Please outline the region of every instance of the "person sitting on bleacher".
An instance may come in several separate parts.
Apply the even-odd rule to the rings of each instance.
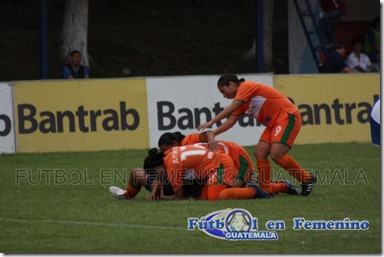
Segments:
[[[347,52],[345,44],[336,44],[330,51],[325,58],[322,69],[322,73],[339,73],[343,72],[348,73],[354,73],[356,72],[352,69],[345,63],[344,58]]]
[[[353,50],[347,58],[346,63],[350,68],[355,70],[355,71],[363,73],[368,72],[377,72],[377,70],[371,63],[369,58],[366,54],[362,53],[362,42],[358,40],[354,40],[351,45]]]

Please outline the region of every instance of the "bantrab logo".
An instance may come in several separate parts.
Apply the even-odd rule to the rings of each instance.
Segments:
[[[233,241],[246,240],[278,240],[278,235],[276,231],[258,231],[258,219],[252,216],[247,210],[241,209],[226,209],[213,212],[200,219],[196,218],[188,218],[188,230],[195,230],[196,228],[204,232],[209,236],[221,239]]]

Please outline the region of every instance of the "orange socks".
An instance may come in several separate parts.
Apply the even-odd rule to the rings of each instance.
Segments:
[[[284,155],[278,160],[275,162],[283,168],[287,170],[288,170],[289,173],[299,181],[302,182],[306,182],[311,178],[311,174],[304,170],[297,162],[297,161],[290,156],[286,154],[287,155]]]
[[[126,190],[125,196],[128,200],[129,199],[133,198],[140,192],[141,188],[137,189],[133,187],[133,186],[128,183]]]
[[[221,191],[219,196],[219,200],[223,200],[240,199],[250,199],[255,197],[256,195],[255,190],[252,188],[228,188]]]
[[[275,194],[280,192],[285,193],[287,190],[285,183],[272,183],[271,180],[271,167],[270,163],[268,159],[264,159],[262,160],[257,160],[257,167],[259,175],[259,186],[265,191],[270,194]]]
[[[257,164],[259,185],[263,188],[263,185],[266,185],[271,183],[271,167],[270,163],[268,159],[265,159],[261,160],[257,160],[256,162]]]

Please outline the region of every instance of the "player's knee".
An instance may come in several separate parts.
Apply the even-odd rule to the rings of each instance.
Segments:
[[[285,154],[283,154],[279,152],[271,152],[270,155],[271,159],[276,163],[278,163],[278,160]]]
[[[139,169],[133,169],[130,173],[130,177],[135,178],[137,176],[138,170]]]
[[[144,176],[145,173],[143,169],[137,168],[133,169],[130,173],[130,179],[133,181],[137,181]]]
[[[253,153],[254,153],[254,155],[256,159],[256,160],[260,160],[265,159],[268,157],[268,153],[259,149],[256,148]]]

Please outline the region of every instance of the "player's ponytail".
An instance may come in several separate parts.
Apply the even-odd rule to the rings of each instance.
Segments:
[[[175,135],[175,140],[180,143],[182,142],[182,141],[185,137],[185,135],[180,132],[173,132],[174,137]]]
[[[148,152],[148,156],[145,158],[143,168],[146,170],[151,170],[155,168],[155,167],[163,164],[164,163],[163,158],[164,158],[164,154],[161,152],[159,152],[157,148],[151,148]]]
[[[232,82],[238,85],[246,80],[243,78],[239,79],[236,74],[226,73],[228,74],[223,74],[219,79],[217,85],[218,87],[225,86],[229,86],[229,83]]]

